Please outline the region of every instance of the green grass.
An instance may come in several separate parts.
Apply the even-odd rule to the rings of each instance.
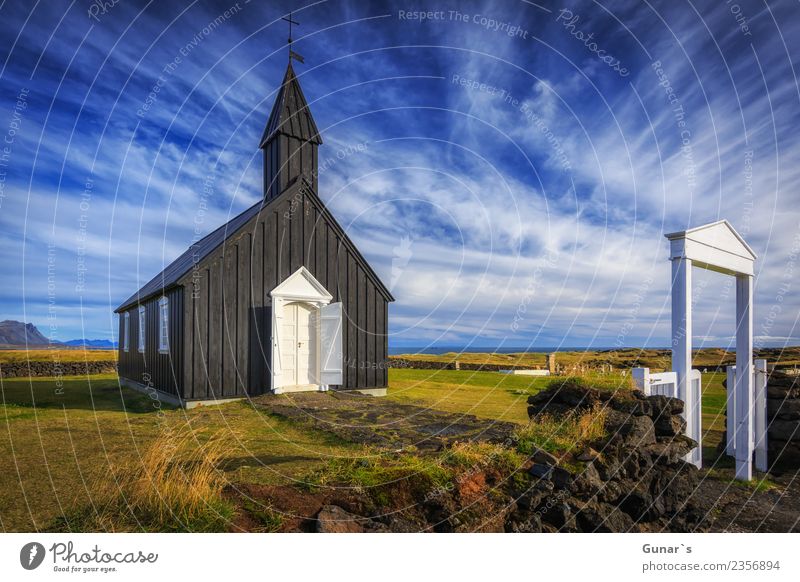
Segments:
[[[527,425],[527,397],[544,389],[552,383],[566,381],[564,377],[538,377],[504,374],[497,372],[483,372],[443,370],[389,369],[390,388],[388,398],[401,402],[421,405],[444,411],[471,414],[483,418],[502,420]],[[630,388],[630,380],[618,374],[593,374],[584,378],[590,385],[611,390],[626,389]]]
[[[717,480],[725,482],[732,486],[743,489],[760,493],[772,491],[783,491],[786,489],[785,485],[781,485],[769,478],[767,474],[756,472],[751,481],[742,481],[735,478],[735,472],[732,468],[733,464],[730,468],[714,468],[706,470],[708,476]]]
[[[7,363],[38,362],[50,362],[54,361],[67,362],[102,361],[116,362],[117,356],[117,350],[110,350],[98,349],[94,350],[78,349],[34,349],[30,350],[18,349],[0,349],[0,365]]]
[[[583,366],[595,367],[604,364],[609,364],[618,369],[628,369],[635,366],[649,367],[653,372],[664,371],[670,367],[671,355],[670,350],[656,349],[623,348],[618,350],[586,351],[563,351],[556,354],[556,365],[568,367]],[[391,357],[421,361],[454,362],[477,364],[517,365],[544,368],[546,364],[546,353],[518,353],[506,354],[484,353],[467,353],[459,354],[451,352],[437,355],[425,354],[404,354]],[[693,364],[698,367],[712,367],[731,364],[735,361],[735,353],[721,348],[703,348],[694,351]],[[800,347],[792,346],[783,349],[767,348],[755,351],[757,356],[766,358],[772,363],[778,363],[782,365],[800,365]]]
[[[259,527],[257,531],[261,533],[277,532],[283,524],[284,518],[282,514],[274,510],[271,505],[266,505],[262,502],[258,502],[244,496],[241,500],[243,508],[247,511],[249,515],[259,523]]]
[[[704,373],[701,378],[702,386],[702,415],[703,453],[704,463],[710,465],[717,457],[716,448],[722,439],[726,424],[725,415],[727,394],[722,384],[725,377],[725,373]]]
[[[380,506],[386,506],[391,503],[390,488],[400,485],[408,488],[418,501],[438,491],[451,490],[464,476],[477,472],[495,472],[503,477],[511,475],[523,464],[525,458],[517,452],[501,445],[485,443],[457,443],[453,447],[435,455],[418,455],[413,452],[405,452],[398,454],[376,454],[360,458],[338,459],[329,461],[308,475],[307,485],[313,489],[320,486],[331,485],[354,487],[362,491]]]
[[[444,457],[422,458],[418,455],[374,456],[364,447],[259,411],[244,402],[184,411],[158,405],[147,396],[121,387],[114,374],[89,377],[66,377],[59,383],[53,378],[13,378],[0,381],[0,395],[5,405],[0,407],[0,531],[30,531],[50,528],[61,518],[92,509],[99,481],[107,477],[113,467],[141,464],[144,451],[170,427],[190,426],[201,432],[222,433],[227,445],[218,465],[228,483],[271,485],[302,482],[309,474],[313,483],[340,481],[371,488],[401,476],[418,475],[420,486],[430,487],[452,479],[454,473],[489,456],[497,464],[517,462],[513,459],[492,458],[491,451],[462,449]],[[554,378],[517,376],[486,372],[389,369],[389,399],[448,411],[519,423],[523,438],[519,442],[552,450],[563,450],[575,436],[567,430],[543,425],[528,427],[526,397],[545,388]],[[721,384],[724,374],[703,374],[703,404],[704,454],[709,462],[724,430],[725,392]],[[629,386],[629,379],[620,375],[598,375],[588,378],[589,384],[611,389]],[[266,532],[279,528],[276,518],[267,507],[259,519]],[[196,531],[219,529],[220,523],[212,520],[191,525]],[[224,502],[219,508],[223,521],[229,518]]]
[[[163,434],[165,428],[189,425],[194,429],[227,435],[227,446],[218,466],[229,483],[281,484],[292,483],[330,458],[359,456],[363,447],[344,442],[326,433],[298,426],[286,420],[264,414],[244,402],[198,408],[188,411],[163,407],[159,411],[148,396],[120,387],[116,375],[99,375],[88,378],[64,378],[60,387],[53,378],[13,378],[0,381],[0,394],[7,405],[0,407],[0,531],[32,531],[50,528],[59,520],[85,509],[90,511],[98,490],[97,484],[115,467],[140,465],[146,448]]]
[[[529,377],[496,373],[440,370],[389,369],[389,398],[404,403],[419,404],[443,411],[472,414],[479,417],[503,420],[523,424],[527,422],[526,403],[527,396],[543,389],[547,384],[547,378]]]
[[[14,378],[4,379],[0,385],[0,398],[9,410],[16,408],[25,410],[32,414],[58,409],[110,411],[126,411],[130,413],[146,413],[155,411],[154,402],[149,396],[122,388],[117,381],[116,374],[104,374],[87,377],[64,377],[57,380],[53,378]],[[1,411],[0,419],[4,418]]]

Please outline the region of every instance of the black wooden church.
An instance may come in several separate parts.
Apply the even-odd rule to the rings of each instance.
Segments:
[[[387,385],[387,340],[389,292],[318,196],[318,147],[322,141],[290,61],[260,143],[264,156],[264,199],[197,242],[115,310],[119,315],[119,374],[122,382],[135,388],[158,392],[161,397],[187,406],[272,392],[338,389],[354,389],[380,394]]]

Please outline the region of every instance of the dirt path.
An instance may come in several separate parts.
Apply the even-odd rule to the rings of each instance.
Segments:
[[[698,529],[708,529],[715,532],[800,532],[800,480],[797,475],[787,474],[782,476],[770,476],[770,488],[766,490],[735,483],[717,476],[705,478],[695,490],[690,500],[705,510],[705,518]]]
[[[328,392],[324,393],[304,393],[262,396],[253,401],[256,406],[269,412],[334,434],[349,441],[394,450],[402,450],[412,446],[421,451],[437,451],[456,441],[485,442],[502,442],[518,427],[513,423],[487,420],[470,415],[444,412],[418,406],[397,403],[389,400],[353,393]]]

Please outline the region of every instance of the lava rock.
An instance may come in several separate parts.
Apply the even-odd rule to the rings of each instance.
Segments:
[[[536,513],[532,513],[527,515],[525,519],[518,521],[509,521],[506,525],[506,531],[512,533],[542,533],[542,524],[541,517]]]
[[[606,428],[613,433],[622,437],[625,443],[636,446],[641,446],[656,442],[656,436],[654,424],[652,420],[649,416],[630,416],[614,410],[608,412],[606,420]]]
[[[643,487],[640,484],[631,481],[621,484],[623,489],[628,491],[621,497],[619,504],[621,509],[635,520],[643,520],[650,514],[653,504],[653,496]],[[663,512],[663,504],[661,508]]]
[[[365,531],[364,524],[366,519],[350,513],[338,506],[334,505],[327,505],[322,507],[317,516],[316,531],[319,533],[361,533]]]
[[[596,460],[600,458],[600,453],[590,447],[586,447],[576,458],[579,462],[591,462]]]
[[[630,516],[612,505],[600,502],[592,502],[587,504],[576,514],[576,520],[580,530],[584,532],[627,532],[634,529],[634,521]]]
[[[646,398],[652,405],[654,417],[667,416],[682,414],[685,408],[683,400],[662,395],[653,395]]]
[[[599,472],[593,463],[589,463],[583,470],[574,477],[570,489],[572,493],[582,497],[591,497],[599,493],[604,488],[604,483],[600,476]]]
[[[550,480],[553,472],[554,467],[550,465],[535,463],[537,464],[532,465],[528,472],[531,476],[536,478]]]
[[[788,441],[800,441],[800,423],[789,420],[774,419],[769,423],[768,434],[768,439],[771,438]]]
[[[573,476],[569,471],[559,466],[540,464],[536,463],[527,471],[532,477],[552,482],[555,488],[563,489],[569,486],[572,481]]]
[[[555,456],[541,448],[536,448],[530,458],[536,463],[550,465],[558,465],[558,460]]]
[[[684,434],[686,429],[686,421],[680,415],[673,415],[669,416],[661,416],[657,417],[654,423],[655,432],[656,436],[665,436],[670,437]]]
[[[772,418],[776,417],[783,420],[796,420],[800,419],[800,399],[790,399],[767,399],[767,411],[768,417]]]
[[[524,511],[529,511],[538,507],[550,491],[539,489],[535,487],[531,487],[516,500],[517,506]]]
[[[653,412],[652,404],[648,400],[628,399],[620,399],[612,402],[611,405],[614,409],[622,413],[635,416],[652,416]]]
[[[558,502],[553,504],[540,507],[537,511],[540,516],[542,521],[557,528],[563,528],[568,527],[572,517],[572,512],[570,506],[566,503],[562,502]]]
[[[697,446],[696,441],[682,434],[674,437],[658,437],[656,443],[648,445],[644,448],[651,456],[655,463],[670,465],[680,462],[689,452]]]

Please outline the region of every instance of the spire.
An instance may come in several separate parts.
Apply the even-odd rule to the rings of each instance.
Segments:
[[[300,177],[304,177],[316,193],[318,184],[317,167],[317,149],[322,140],[309,108],[294,72],[291,57],[286,72],[261,139],[260,146],[264,153],[264,199],[269,200],[279,195]]]
[[[322,140],[290,61],[263,134],[259,147],[263,149],[276,135],[281,134],[297,139],[303,142],[309,141],[316,144],[321,144]]]

